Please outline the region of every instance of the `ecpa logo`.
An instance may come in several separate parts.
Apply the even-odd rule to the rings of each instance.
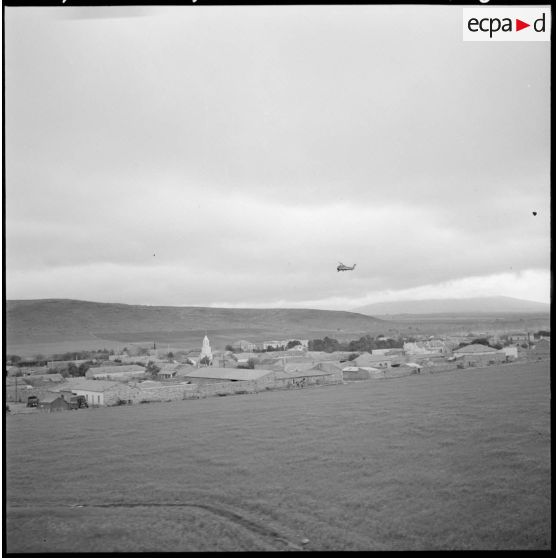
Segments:
[[[463,41],[549,41],[551,33],[551,17],[550,8],[515,8],[511,7],[499,8],[463,8]]]

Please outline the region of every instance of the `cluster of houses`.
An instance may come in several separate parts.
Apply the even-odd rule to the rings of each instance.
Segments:
[[[234,351],[247,352],[260,352],[272,350],[277,350],[290,348],[291,349],[300,351],[307,350],[309,341],[302,339],[284,339],[282,340],[276,340],[257,342],[253,342],[245,340],[240,340],[232,344],[232,348]]]
[[[252,343],[240,341],[234,346],[236,350],[212,351],[208,337],[204,336],[201,350],[187,352],[176,358],[155,349],[140,357],[127,354],[111,355],[108,361],[93,364],[82,377],[64,377],[60,364],[49,363],[45,370],[40,368],[7,367],[6,402],[26,402],[31,395],[39,398],[42,410],[61,410],[70,408],[71,397],[82,396],[90,408],[94,407],[200,398],[242,393],[252,393],[272,389],[290,389],[311,386],[340,384],[344,382],[392,378],[420,373],[432,373],[511,362],[523,358],[550,358],[550,339],[542,338],[527,353],[515,344],[499,349],[481,343],[455,347],[455,340],[441,339],[427,339],[404,343],[402,348],[377,349],[362,353],[309,351],[306,340],[284,340],[275,342],[281,347],[290,346],[287,350],[271,351],[265,343]],[[258,349],[266,345],[265,352]]]

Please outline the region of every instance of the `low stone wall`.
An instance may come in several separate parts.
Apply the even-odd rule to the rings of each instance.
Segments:
[[[392,367],[384,370],[385,378],[395,378],[409,376],[418,372],[414,369],[407,367]]]
[[[138,403],[142,401],[172,401],[195,398],[199,397],[198,392],[198,386],[195,384],[174,384],[170,385],[149,387],[144,388],[140,387],[136,388],[135,392],[132,399],[133,403]]]
[[[425,366],[421,371],[422,374],[437,374],[441,372],[450,372],[453,370],[457,370],[457,365],[454,361],[454,363],[441,364],[432,366]]]
[[[223,395],[247,393],[256,393],[257,391],[261,391],[265,388],[254,381],[237,381],[233,382],[229,381],[230,382],[206,383],[208,384],[199,385],[197,391],[199,397],[207,397]]]
[[[404,377],[420,373],[415,369],[410,367],[402,366],[400,367],[393,367],[371,371],[366,371],[369,379],[388,379],[393,378]],[[350,379],[345,377],[346,372],[344,372],[344,380]],[[366,379],[364,378],[359,378],[353,377],[352,379]]]
[[[456,363],[461,365],[466,368],[473,367],[484,367],[496,364],[501,364],[506,362],[506,356],[501,353],[493,353],[491,354],[465,355],[457,359]]]
[[[298,377],[286,378],[277,378],[274,383],[272,389],[296,389],[316,385],[330,385],[342,383],[342,380],[337,375],[333,374],[309,376],[304,376],[302,372]]]
[[[343,381],[352,381],[367,380],[371,379],[370,372],[366,370],[362,370],[354,371],[348,370],[343,372]]]
[[[36,396],[40,399],[48,395],[52,395],[52,392],[48,389],[57,385],[34,387],[24,385],[18,385],[17,390],[16,390],[15,386],[6,386],[5,390],[6,398],[6,402],[18,402],[27,403],[27,398],[32,395]]]

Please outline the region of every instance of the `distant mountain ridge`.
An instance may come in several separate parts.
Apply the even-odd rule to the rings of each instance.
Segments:
[[[375,303],[352,309],[352,311],[370,315],[424,314],[490,313],[523,313],[550,313],[550,305],[543,303],[503,296],[494,297],[485,297],[454,299],[405,300]]]
[[[308,309],[241,309],[198,307],[148,306],[93,302],[63,299],[42,299],[38,300],[6,300],[6,331],[7,345],[50,344],[64,342],[88,341],[102,347],[105,340],[121,343],[152,341],[164,343],[189,342],[199,344],[206,332],[217,346],[243,339],[255,341],[281,339],[300,336],[322,339],[325,335],[341,337],[353,334],[357,337],[365,333],[382,333],[386,323],[370,316],[351,312]]]

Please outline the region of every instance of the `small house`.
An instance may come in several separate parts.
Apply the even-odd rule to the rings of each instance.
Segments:
[[[509,361],[516,360],[518,357],[518,350],[517,346],[506,346],[501,349],[501,350],[506,356],[506,360]]]
[[[421,371],[423,367],[420,365],[416,363],[412,362],[407,362],[402,365],[402,368],[409,368],[411,369],[411,373],[421,373]]]
[[[479,366],[484,366],[506,362],[506,354],[501,350],[481,344],[471,344],[454,351],[454,355],[459,368],[463,368]]]
[[[160,371],[156,374],[158,379],[173,379],[176,375],[178,370],[181,365],[177,364],[165,364],[160,367]]]
[[[405,362],[405,358],[400,355],[375,355],[368,353],[363,353],[352,361],[352,364],[359,367],[368,366],[376,368],[381,368],[385,369],[390,367],[399,366]]]
[[[39,410],[47,412],[56,412],[60,411],[69,410],[70,406],[68,402],[59,394],[52,394],[50,395],[45,395],[44,397],[40,398],[37,406]]]
[[[59,393],[63,391],[66,392],[70,391],[73,395],[83,395],[90,406],[104,406],[117,404],[119,400],[132,400],[135,398],[134,394],[137,393],[137,389],[124,383],[116,381],[95,380],[80,378],[70,378],[56,390]]]

